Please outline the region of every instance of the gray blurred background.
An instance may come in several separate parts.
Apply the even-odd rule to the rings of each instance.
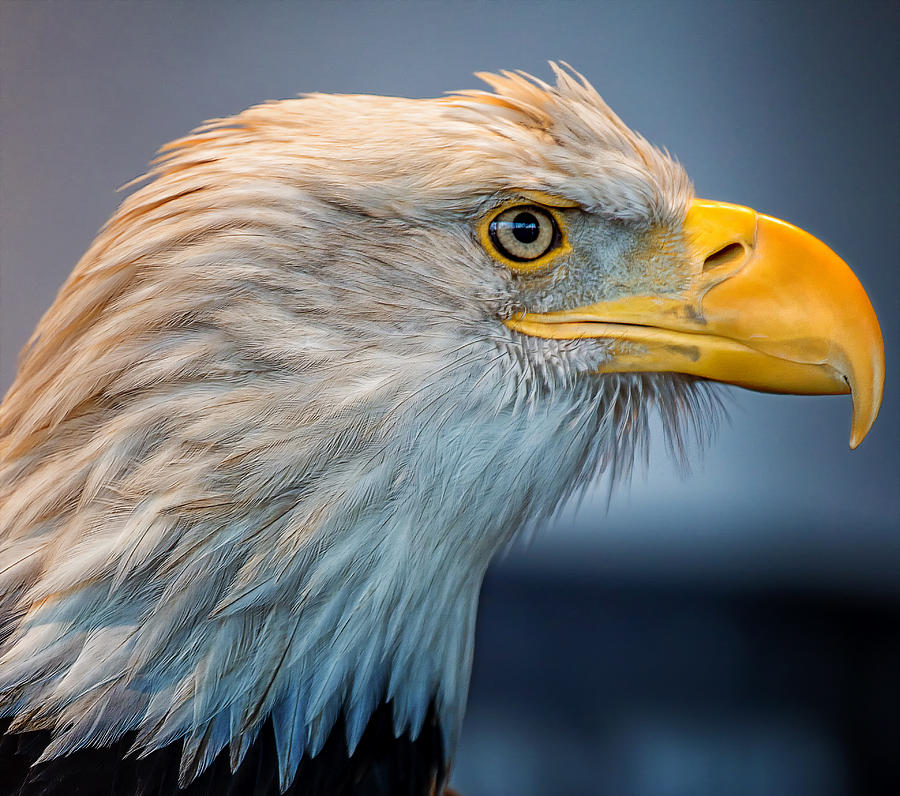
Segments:
[[[0,393],[12,383],[18,351],[77,259],[121,198],[114,190],[139,174],[158,146],[208,118],[231,114],[257,102],[312,91],[430,96],[477,85],[472,71],[519,68],[547,78],[547,58],[567,60],[586,75],[625,121],[679,157],[703,196],[740,203],[796,223],[829,243],[857,272],[882,321],[889,372],[881,416],[859,450],[848,451],[850,399],[765,396],[724,388],[732,417],[687,479],[654,447],[650,470],[614,496],[607,511],[604,486],[493,567],[484,588],[469,713],[453,778],[467,796],[724,796],[900,794],[900,446],[896,354],[900,340],[898,229],[900,225],[900,3],[640,2],[161,2],[0,0]]]

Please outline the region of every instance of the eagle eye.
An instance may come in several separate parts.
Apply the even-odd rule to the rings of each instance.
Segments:
[[[520,205],[505,209],[496,215],[490,222],[488,230],[490,241],[500,255],[516,263],[525,263],[537,260],[559,245],[561,237],[559,227],[555,219],[547,210],[531,205]]]

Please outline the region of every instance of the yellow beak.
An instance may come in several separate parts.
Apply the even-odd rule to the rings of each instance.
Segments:
[[[683,229],[685,256],[690,269],[690,284],[681,294],[668,296],[633,296],[565,311],[539,314],[527,313],[505,323],[524,334],[557,339],[602,338],[614,341],[611,360],[600,372],[679,372],[762,391],[801,394],[852,394],[853,408],[850,448],[858,447],[876,418],[882,398],[885,366],[883,343],[878,321],[866,293],[849,267],[823,243],[797,227],[741,206],[695,199],[687,214]]]

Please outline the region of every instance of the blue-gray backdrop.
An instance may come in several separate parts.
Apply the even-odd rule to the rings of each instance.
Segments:
[[[728,389],[731,419],[687,479],[654,447],[650,470],[607,503],[603,487],[492,569],[486,585],[468,722],[458,756],[455,780],[470,796],[607,793],[622,796],[863,793],[900,785],[894,749],[900,741],[900,491],[898,395],[900,174],[900,29],[897,3],[673,2],[168,2],[2,0],[0,18],[0,393],[14,378],[16,354],[76,260],[120,199],[113,190],[139,174],[157,147],[207,118],[228,115],[259,101],[312,91],[430,96],[476,84],[472,71],[519,68],[547,78],[547,58],[567,60],[587,76],[624,120],[678,156],[694,179],[699,195],[741,203],[793,222],[827,241],[858,273],[882,321],[889,373],[881,416],[859,451],[848,451],[849,399],[765,396]]]

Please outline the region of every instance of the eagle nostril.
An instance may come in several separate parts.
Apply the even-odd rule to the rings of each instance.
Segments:
[[[744,245],[740,243],[730,243],[707,257],[704,262],[703,270],[708,271],[722,266],[728,264],[733,265],[740,261],[744,257],[745,249]]]

